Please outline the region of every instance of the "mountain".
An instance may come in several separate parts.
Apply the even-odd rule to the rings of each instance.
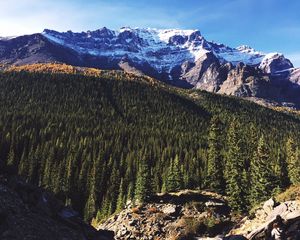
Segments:
[[[105,27],[98,30],[76,33],[69,31],[64,33],[46,29],[43,33],[6,39],[0,39],[0,63],[21,65],[35,63],[59,62],[77,66],[122,70],[140,75],[144,74],[176,86],[187,88],[195,88],[230,95],[259,99],[276,104],[299,107],[299,70],[293,68],[293,64],[281,54],[277,53],[265,54],[255,50],[248,46],[243,46],[232,48],[225,45],[206,40],[198,30],[156,29],[148,29],[124,27],[118,30],[111,30]]]

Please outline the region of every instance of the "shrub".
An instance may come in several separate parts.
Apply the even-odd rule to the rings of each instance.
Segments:
[[[190,239],[186,237],[191,237],[196,235],[200,232],[205,232],[206,230],[206,226],[201,222],[199,222],[199,220],[192,218],[185,218],[184,227],[184,235],[180,237],[182,238],[180,239]]]
[[[294,186],[290,186],[287,190],[276,196],[276,201],[281,202],[283,202],[293,200],[300,200],[300,185],[292,185]]]
[[[131,209],[132,213],[139,214],[140,212],[140,207],[135,207]]]
[[[151,207],[147,210],[149,213],[154,213],[152,214],[160,212],[156,207]]]

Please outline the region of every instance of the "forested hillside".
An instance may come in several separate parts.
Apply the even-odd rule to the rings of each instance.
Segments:
[[[0,72],[0,157],[2,171],[21,174],[32,183],[44,186],[84,215],[85,219],[89,220],[96,215],[99,220],[122,208],[126,200],[147,201],[147,196],[153,192],[172,191],[184,188],[194,188],[209,189],[228,193],[231,206],[234,210],[245,211],[248,207],[268,197],[276,191],[300,180],[299,163],[300,149],[296,148],[299,142],[300,122],[298,118],[271,110],[246,101],[193,90],[178,90],[144,81],[132,75],[105,72],[105,77],[100,74],[96,76],[85,76],[81,73],[43,73],[15,72]]]

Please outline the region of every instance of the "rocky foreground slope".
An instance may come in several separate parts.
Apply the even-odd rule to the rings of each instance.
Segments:
[[[298,199],[290,200],[281,202],[271,199],[263,203],[250,213],[249,216],[242,218],[238,217],[230,211],[225,198],[217,194],[201,191],[185,190],[177,193],[159,194],[153,197],[150,202],[136,208],[129,202],[124,210],[96,226],[99,228],[115,231],[116,239],[134,239],[153,240],[164,239],[168,240],[181,239],[194,239],[203,240],[207,239],[216,240],[241,240],[252,239],[257,240],[266,239],[266,236],[270,236],[270,232],[273,224],[277,216],[281,216],[285,223],[286,227],[285,231],[289,240],[296,240],[300,239],[300,203]]]
[[[12,177],[8,178],[2,175],[0,177],[0,239],[3,240],[85,240],[112,240],[114,236],[113,232],[105,231],[96,231],[94,228],[83,222],[76,212],[70,208],[66,207],[50,193],[34,186],[27,184],[18,178]]]
[[[224,233],[230,229],[233,223],[230,218],[230,210],[225,199],[220,195],[202,191],[196,191],[187,190],[176,193],[164,194],[159,194],[153,197],[150,202],[139,207],[135,207],[129,202],[126,209],[115,215],[96,227],[114,231],[116,235],[116,239],[136,239],[153,240],[164,239],[168,240],[175,239],[191,239],[200,234],[208,236],[213,236],[219,233]]]
[[[196,239],[235,240],[251,239],[258,240],[264,239],[270,232],[277,215],[281,216],[286,226],[285,232],[289,240],[300,240],[300,213],[299,188],[293,188],[289,190],[292,196],[285,197],[286,194],[278,197],[277,200],[271,198],[252,211],[248,216],[241,219],[231,212],[226,200],[223,196],[210,192],[191,190],[185,190],[175,193],[158,194],[152,197],[149,202],[137,207],[129,202],[124,210],[106,220],[98,224],[94,222],[99,230],[95,229],[82,221],[76,212],[70,208],[65,206],[50,193],[42,189],[33,186],[16,177],[8,177],[1,175],[0,180],[0,239],[7,240],[41,239],[48,240],[124,240],[128,239],[155,240],[163,239],[170,240]]]
[[[104,27],[95,31],[76,33],[71,31],[65,32],[59,32],[47,29],[42,33],[6,39],[0,39],[0,64],[21,65],[36,63],[58,62],[78,66],[106,69],[122,70],[140,75],[144,74],[176,86],[185,87],[192,87],[218,93],[243,97],[264,99],[275,104],[300,107],[299,97],[300,92],[299,77],[299,69],[295,69],[291,61],[279,53],[273,53],[265,54],[247,46],[242,46],[235,48],[209,41],[197,30],[159,29],[122,28],[114,31]]]

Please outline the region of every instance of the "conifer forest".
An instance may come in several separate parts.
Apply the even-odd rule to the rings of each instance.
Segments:
[[[300,177],[300,120],[297,115],[269,109],[248,101],[214,94],[198,90],[181,90],[161,84],[151,84],[135,76],[107,72],[99,76],[85,76],[81,74],[23,72],[0,72],[0,171],[22,175],[28,182],[41,186],[54,192],[56,196],[82,214],[87,222],[94,218],[101,220],[122,209],[128,200],[143,202],[153,193],[176,191],[182,189],[207,189],[227,195],[231,208],[238,212],[249,211],[248,207],[265,200],[284,189],[291,184],[298,184]]]

